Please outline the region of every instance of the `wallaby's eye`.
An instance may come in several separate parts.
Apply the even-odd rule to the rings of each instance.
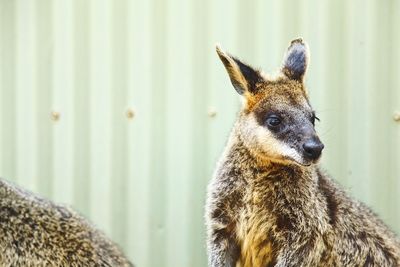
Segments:
[[[270,115],[267,119],[266,122],[267,126],[271,128],[275,128],[280,125],[282,121],[278,116],[274,115]]]

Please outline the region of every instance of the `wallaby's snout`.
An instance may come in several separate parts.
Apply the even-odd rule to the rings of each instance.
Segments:
[[[303,151],[304,157],[310,160],[314,161],[319,159],[321,155],[321,153],[324,147],[324,145],[317,136],[313,136],[313,137],[305,141],[302,146],[303,147]]]

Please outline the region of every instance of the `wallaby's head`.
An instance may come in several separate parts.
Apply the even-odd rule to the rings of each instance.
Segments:
[[[237,133],[247,147],[259,157],[271,161],[275,161],[283,163],[296,163],[302,165],[310,165],[317,162],[324,147],[316,133],[314,125],[317,118],[310,104],[304,82],[304,76],[307,68],[308,58],[308,50],[301,38],[292,41],[286,53],[280,73],[274,79],[268,76],[224,52],[217,45],[217,52],[227,71],[234,88],[242,97],[244,103],[236,125]]]

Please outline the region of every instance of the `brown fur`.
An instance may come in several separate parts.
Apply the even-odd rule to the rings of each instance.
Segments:
[[[209,185],[206,208],[207,239],[209,260],[209,266],[219,267],[236,266],[256,267],[264,266],[400,266],[400,241],[390,229],[366,206],[350,197],[320,169],[316,161],[304,160],[300,145],[293,149],[294,145],[303,142],[302,136],[315,136],[315,131],[311,122],[313,112],[310,105],[303,80],[304,72],[298,72],[306,67],[298,64],[306,64],[308,59],[307,55],[290,54],[292,49],[297,49],[295,53],[303,53],[306,49],[302,40],[298,39],[291,44],[280,75],[274,79],[268,78],[257,71],[264,82],[243,82],[245,75],[234,73],[241,70],[236,67],[226,66],[226,62],[236,63],[232,60],[224,62],[233,84],[238,76],[241,80],[239,89],[244,99],[244,104],[233,129],[224,152],[218,163],[214,176]],[[272,112],[281,112],[295,124],[287,134],[274,134],[265,127],[265,118]],[[217,52],[221,58],[230,57],[219,48]]]
[[[0,179],[0,266],[4,267],[19,266],[73,266],[77,267],[86,266],[132,266],[118,246],[111,241],[80,215],[68,208],[56,204],[36,196],[31,193],[21,189],[12,184]]]

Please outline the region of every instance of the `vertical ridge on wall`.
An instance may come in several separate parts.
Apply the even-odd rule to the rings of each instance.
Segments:
[[[207,265],[205,250],[205,235],[197,234],[193,235],[189,233],[205,233],[204,219],[203,215],[204,207],[205,193],[199,194],[190,193],[196,191],[200,188],[205,188],[211,174],[211,168],[207,164],[206,156],[208,153],[208,149],[207,145],[209,141],[207,134],[209,120],[213,119],[207,112],[208,107],[209,87],[210,79],[206,67],[209,63],[209,55],[216,56],[213,52],[213,48],[210,44],[208,30],[210,26],[209,21],[209,9],[212,4],[208,1],[195,1],[191,8],[192,18],[189,22],[193,24],[193,29],[187,36],[192,39],[190,49],[193,56],[192,62],[190,70],[192,73],[190,86],[192,90],[189,109],[193,116],[190,122],[190,128],[189,132],[192,137],[192,149],[189,163],[192,170],[190,174],[192,181],[190,188],[188,202],[191,208],[189,210],[188,215],[191,219],[187,235],[189,266],[198,267]]]
[[[153,86],[158,86],[151,81],[160,75],[153,70],[161,70],[154,67],[152,55],[154,50],[157,46],[153,42],[152,26],[153,1],[135,1],[128,1],[128,55],[128,82],[127,103],[133,108],[135,116],[128,126],[128,174],[127,187],[129,191],[127,200],[128,204],[127,210],[129,227],[127,231],[128,245],[126,249],[135,265],[140,266],[151,266],[153,251],[157,251],[153,244],[154,238],[151,233],[156,230],[152,215],[156,211],[153,200],[158,196],[158,190],[163,188],[152,180],[153,168],[159,168],[158,162],[152,160],[153,154],[153,139],[155,127],[153,120],[153,108],[159,105],[155,97]],[[162,160],[162,155],[158,154],[158,159]],[[161,141],[156,141],[158,146]],[[156,186],[156,190],[151,189]],[[159,149],[155,152],[160,153]]]
[[[74,150],[74,189],[74,206],[79,207],[80,211],[85,214],[90,214],[90,205],[89,200],[91,194],[89,180],[90,156],[89,152],[91,144],[89,136],[90,132],[89,121],[89,89],[90,83],[89,81],[90,67],[89,63],[90,59],[90,50],[89,27],[90,15],[89,10],[90,6],[88,1],[75,0],[73,3],[74,9],[74,18],[73,22],[74,38],[74,45],[73,49],[74,59],[73,84],[74,104],[73,110],[74,126],[73,124],[74,134],[73,139],[75,143]]]
[[[172,0],[165,10],[167,15],[166,30],[166,34],[168,38],[165,42],[167,47],[166,54],[166,62],[168,62],[168,67],[165,71],[166,77],[166,89],[165,102],[166,106],[165,115],[165,121],[168,126],[165,131],[166,151],[166,171],[162,177],[166,183],[165,189],[166,193],[166,206],[165,245],[166,257],[164,264],[168,266],[190,266],[189,261],[189,253],[179,253],[184,250],[189,246],[187,237],[189,234],[188,229],[191,222],[190,217],[185,215],[189,213],[190,208],[189,197],[189,184],[185,182],[190,178],[190,154],[192,150],[193,142],[189,127],[192,118],[191,107],[191,97],[193,90],[191,84],[192,76],[189,71],[191,66],[191,60],[190,56],[191,50],[191,42],[189,28],[187,23],[182,23],[182,21],[188,21],[191,15],[188,3],[190,2],[183,0]],[[179,229],[180,235],[176,235],[176,229]],[[177,62],[171,66],[169,62]]]
[[[159,0],[153,0],[151,8],[152,9],[151,34],[151,73],[152,77],[151,82],[151,118],[152,122],[151,127],[151,144],[149,148],[152,153],[150,159],[150,191],[148,197],[150,204],[150,218],[149,249],[157,251],[157,256],[153,257],[149,253],[149,266],[161,266],[167,261],[166,248],[166,220],[167,216],[166,211],[167,207],[166,176],[167,169],[166,162],[166,157],[167,153],[166,148],[166,110],[167,85],[168,80],[166,75],[169,65],[167,54],[167,25],[168,21],[167,6],[166,2]]]
[[[51,174],[53,181],[53,198],[62,203],[73,203],[75,190],[74,183],[74,156],[75,140],[73,139],[74,123],[74,101],[76,96],[74,90],[73,70],[74,70],[73,31],[74,9],[73,1],[63,0],[53,2],[53,14],[52,33],[54,37],[53,45],[52,100],[48,107],[47,114],[42,115],[48,119],[53,116],[52,126],[53,158],[53,171]]]
[[[268,73],[276,71],[280,66],[285,46],[288,44],[284,41],[281,42],[282,38],[282,31],[280,28],[281,24],[279,19],[279,15],[283,14],[282,7],[282,1],[277,0],[267,1],[258,0],[255,6],[254,14],[250,14],[250,16],[255,16],[255,29],[254,38],[255,54],[253,57],[255,67],[259,67]]]
[[[374,51],[378,48],[375,45],[375,37],[376,39],[374,28],[375,30],[374,24],[376,24],[375,13],[375,5],[373,1],[368,1],[365,6],[366,6],[366,13],[367,23],[366,28],[371,30],[366,33],[366,51],[365,55],[366,65],[366,69],[364,73],[364,77],[366,81],[365,94],[364,96],[366,101],[364,105],[368,110],[368,117],[373,113],[373,109],[372,103],[374,102],[375,80],[375,61],[374,63],[375,55]],[[366,179],[372,183],[374,178],[374,174],[372,170],[374,167],[374,159],[373,155],[374,151],[372,147],[373,137],[373,130],[374,124],[371,119],[371,121],[366,121],[365,126],[367,128],[367,132],[365,133],[366,141],[363,145],[366,147],[366,153],[368,156],[368,163],[372,164],[367,166],[366,168],[368,173]],[[368,188],[369,200],[373,200],[374,196],[373,191],[370,184],[368,184]]]
[[[127,246],[128,238],[126,234],[128,226],[128,220],[127,211],[128,207],[127,197],[129,193],[127,185],[129,176],[128,173],[128,167],[130,163],[128,159],[128,148],[126,145],[128,142],[128,124],[132,118],[129,118],[127,93],[128,89],[128,63],[126,55],[128,54],[127,39],[128,28],[127,19],[128,10],[127,9],[127,0],[112,2],[110,7],[111,13],[111,35],[110,39],[112,52],[110,97],[112,102],[111,105],[112,113],[110,126],[112,130],[111,135],[111,165],[110,180],[111,194],[110,198],[111,204],[111,232],[117,242],[123,247]]]
[[[1,168],[1,175],[5,178],[13,180],[16,179],[16,150],[14,147],[16,143],[16,138],[15,134],[16,126],[16,93],[15,91],[16,83],[16,18],[18,15],[16,9],[16,1],[0,1],[0,77],[0,104],[1,138],[0,142],[1,152],[1,160],[0,164]]]
[[[392,203],[390,203],[390,194],[387,193],[391,185],[390,182],[391,171],[390,160],[390,152],[393,142],[389,139],[390,135],[386,125],[392,121],[390,106],[390,89],[391,85],[390,69],[390,63],[391,57],[390,52],[390,44],[391,40],[389,35],[390,17],[389,5],[374,5],[376,19],[374,27],[375,27],[374,45],[375,45],[374,54],[374,89],[371,100],[371,107],[374,112],[371,115],[373,124],[372,131],[372,146],[373,151],[372,155],[380,155],[374,158],[375,163],[371,171],[373,179],[372,182],[373,188],[374,206],[384,220],[390,220],[390,215],[388,212]],[[388,182],[384,184],[379,181],[378,177],[386,177]],[[383,93],[375,88],[388,88],[387,93]]]
[[[347,116],[346,104],[347,102],[346,93],[347,65],[346,67],[347,48],[344,44],[347,29],[346,24],[346,14],[344,8],[344,1],[337,1],[327,3],[328,17],[326,26],[329,33],[324,40],[324,54],[327,54],[326,60],[325,86],[323,102],[321,103],[326,111],[324,113],[324,120],[326,132],[325,140],[332,145],[325,148],[325,158],[327,167],[333,170],[331,174],[339,180],[345,182],[348,174],[347,158],[347,154],[342,152],[347,146],[345,137]],[[333,19],[334,15],[337,19]]]
[[[4,23],[3,19],[2,19],[4,11],[3,12],[4,6],[0,3],[0,54],[0,58],[1,62],[2,62],[4,58],[3,45],[3,38],[4,26],[3,28]],[[2,104],[1,98],[2,99],[4,99],[4,95],[1,93],[5,90],[3,90],[3,83],[4,85],[3,78],[3,69],[1,64],[0,66],[0,104]],[[4,125],[4,115],[4,111],[1,107],[0,110],[0,125]],[[0,151],[4,150],[2,140],[4,140],[3,134],[0,130]],[[4,162],[2,153],[0,153],[0,169],[4,169],[2,162]]]
[[[386,26],[385,19],[383,16],[387,16],[387,14],[382,14],[383,11],[378,3],[371,1],[370,6],[371,15],[370,20],[371,24],[370,39],[371,50],[370,52],[371,56],[369,64],[370,88],[370,97],[368,105],[371,112],[370,114],[373,125],[370,129],[370,147],[369,154],[374,155],[385,155],[387,151],[386,141],[385,134],[382,127],[385,121],[390,118],[386,116],[387,102],[387,95],[380,92],[375,88],[387,88],[387,76],[386,61],[383,57],[386,55],[381,52],[387,49],[386,43],[380,43],[387,38],[385,26]],[[377,178],[380,177],[388,177],[388,162],[385,158],[378,156],[373,157],[374,163],[370,168],[371,182],[373,190],[371,190],[372,204],[378,213],[382,214],[387,207],[378,206],[378,199],[384,199],[388,196],[383,190],[382,185]]]
[[[36,158],[38,154],[37,146],[38,134],[38,126],[36,113],[38,105],[37,102],[37,92],[36,61],[35,53],[37,48],[36,11],[37,7],[34,2],[16,1],[16,11],[18,15],[16,18],[16,71],[16,104],[14,108],[16,111],[16,162],[16,175],[15,179],[20,183],[25,185],[29,189],[35,191],[39,191],[38,184],[37,173],[38,168]],[[31,44],[26,47],[25,44]]]
[[[111,232],[111,220],[110,216],[111,212],[111,167],[110,169],[111,155],[111,72],[110,66],[112,61],[111,48],[111,16],[110,7],[111,3],[107,0],[95,0],[90,2],[90,75],[89,73],[90,81],[89,92],[90,96],[89,103],[89,121],[91,129],[97,129],[90,132],[89,143],[90,141],[90,188],[94,188],[97,190],[91,190],[90,201],[91,206],[90,213],[93,220],[101,222],[102,226],[107,232]],[[98,203],[103,203],[100,209]]]
[[[234,21],[232,26],[234,27],[236,32],[235,36],[236,38],[235,43],[237,48],[238,48],[235,52],[239,58],[243,57],[243,62],[254,62],[255,60],[256,47],[257,47],[256,43],[249,40],[254,40],[256,36],[257,25],[256,23],[257,17],[255,12],[255,8],[257,3],[256,1],[247,2],[243,1],[237,1],[237,8]]]
[[[280,17],[281,33],[281,42],[280,47],[285,48],[292,39],[298,38],[301,34],[299,30],[301,25],[300,14],[301,14],[300,10],[300,1],[282,0],[282,12]]]
[[[226,72],[215,51],[215,44],[218,43],[229,53],[234,55],[237,54],[236,23],[238,8],[236,4],[227,4],[222,1],[218,1],[209,6],[210,19],[209,36],[210,36],[209,45],[203,49],[210,47],[209,54],[210,60],[207,62],[211,65],[207,66],[210,77],[210,82],[207,89],[209,97],[207,110],[216,112],[216,116],[212,117],[209,121],[207,140],[209,140],[208,146],[207,165],[214,167],[225,143],[238,107],[239,97],[232,87]],[[231,124],[227,129],[219,126],[225,123]],[[223,19],[220,18],[223,13]]]
[[[320,129],[324,126],[324,121],[323,116],[324,110],[321,110],[321,104],[323,99],[325,86],[324,79],[325,81],[325,69],[326,55],[323,50],[324,46],[324,41],[326,38],[326,31],[324,31],[325,23],[324,18],[327,12],[326,3],[318,0],[312,0],[310,1],[305,1],[300,8],[300,23],[299,36],[302,36],[307,42],[309,46],[310,60],[309,58],[307,73],[305,79],[306,84],[312,105],[318,117],[321,117],[322,121],[317,123],[316,126],[319,131],[321,139],[324,143],[324,137],[325,133],[324,129]],[[319,34],[315,34],[316,31]]]
[[[368,78],[363,75],[367,71],[368,61],[366,54],[368,44],[367,35],[367,5],[362,1],[353,1],[349,6],[346,16],[348,21],[349,29],[347,33],[347,46],[353,57],[348,56],[347,92],[347,110],[349,110],[347,124],[347,138],[349,143],[358,146],[356,151],[352,145],[347,145],[346,150],[349,156],[348,160],[349,164],[349,176],[348,183],[351,189],[357,187],[356,196],[360,198],[368,198],[370,194],[367,181],[370,180],[369,173],[370,159],[367,148],[364,144],[368,142],[368,125],[365,120],[360,120],[360,114],[368,114],[368,109],[366,104],[369,101],[368,94],[364,94],[367,90]]]
[[[41,1],[36,5],[35,12],[35,22],[37,31],[36,34],[36,51],[34,51],[36,64],[33,68],[36,78],[36,85],[35,97],[40,95],[40,104],[37,105],[37,110],[35,113],[37,125],[37,153],[35,156],[34,164],[37,165],[37,173],[35,174],[37,181],[41,186],[38,188],[40,193],[48,197],[52,196],[53,190],[53,131],[49,115],[52,99],[52,83],[53,61],[53,47],[54,40],[51,28],[52,16],[52,1]]]
[[[400,43],[400,36],[398,33],[398,26],[400,23],[400,1],[392,1],[390,9],[391,20],[389,24],[390,30],[389,36],[391,37],[389,55],[391,66],[390,64],[389,70],[391,79],[390,92],[391,90],[390,103],[390,109],[392,120],[397,112],[400,116],[400,75],[397,74],[400,67],[400,49],[399,51]],[[390,124],[390,133],[389,140],[393,140],[393,144],[390,148],[390,152],[389,159],[391,168],[390,185],[390,196],[396,196],[400,190],[400,178],[399,180],[400,168],[399,160],[400,158],[400,124],[393,121]],[[391,205],[387,213],[391,215],[390,224],[393,225],[399,224],[400,218],[400,206],[398,205],[398,201],[389,200]],[[400,231],[400,227],[397,225],[397,231]]]

